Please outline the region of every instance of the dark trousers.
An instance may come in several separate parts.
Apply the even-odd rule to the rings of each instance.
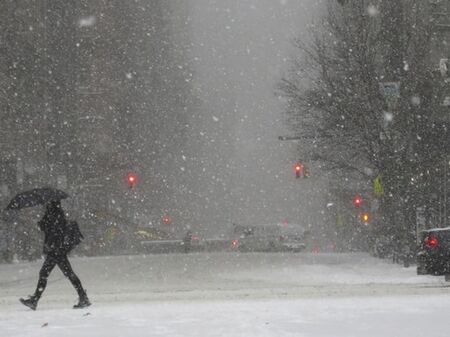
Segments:
[[[51,272],[54,268],[57,265],[62,272],[70,281],[77,292],[80,298],[86,297],[86,294],[79,279],[73,270],[66,254],[59,255],[53,254],[47,254],[42,267],[39,274],[39,279],[36,290],[34,295],[36,299],[40,298],[46,287],[48,278]]]

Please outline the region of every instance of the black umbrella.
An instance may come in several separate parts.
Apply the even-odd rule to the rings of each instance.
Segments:
[[[38,188],[22,192],[18,194],[11,200],[9,204],[6,208],[6,210],[16,210],[28,207],[31,207],[39,205],[43,205],[51,201],[58,201],[69,197],[69,195],[63,191],[54,188],[48,187],[43,188]]]

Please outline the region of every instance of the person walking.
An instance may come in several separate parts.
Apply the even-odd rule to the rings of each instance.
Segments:
[[[189,253],[191,249],[192,239],[192,233],[189,229],[186,234],[183,238],[183,242],[184,250],[185,253]]]
[[[45,256],[44,262],[39,273],[39,280],[34,294],[26,299],[21,298],[20,302],[33,310],[36,310],[38,302],[42,295],[46,287],[48,278],[53,268],[57,265],[63,273],[70,281],[77,292],[79,297],[79,302],[72,307],[75,309],[89,307],[91,304],[83,287],[80,280],[73,270],[67,256],[69,252],[75,245],[65,242],[66,235],[68,230],[68,224],[60,201],[50,201],[46,206],[46,210],[44,216],[38,223],[38,227],[45,234],[43,251]]]

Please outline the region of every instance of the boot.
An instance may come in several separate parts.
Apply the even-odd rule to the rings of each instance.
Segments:
[[[20,302],[24,305],[28,307],[33,310],[36,310],[38,302],[38,298],[35,296],[31,296],[27,299],[20,298]]]
[[[80,309],[88,307],[92,304],[91,303],[88,298],[86,293],[85,292],[79,296],[79,300],[78,304],[74,305],[73,308],[76,309]]]

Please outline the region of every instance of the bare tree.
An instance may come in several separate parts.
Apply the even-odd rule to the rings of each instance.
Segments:
[[[433,108],[432,90],[427,89],[434,76],[429,61],[430,40],[429,9],[422,1],[408,0],[392,2],[380,0],[367,7],[366,1],[346,1],[343,6],[336,3],[328,4],[326,14],[320,22],[321,29],[313,31],[309,42],[295,41],[301,57],[294,63],[290,74],[280,82],[281,93],[288,98],[287,116],[289,125],[299,134],[310,141],[305,143],[304,150],[309,158],[321,160],[335,175],[341,173],[348,177],[351,171],[360,172],[360,177],[369,187],[375,177],[382,176],[385,192],[381,200],[381,219],[379,228],[393,237],[406,240],[415,221],[415,209],[423,200],[422,195],[427,185],[422,178],[441,148],[438,143],[442,138],[442,131],[427,112]]]

